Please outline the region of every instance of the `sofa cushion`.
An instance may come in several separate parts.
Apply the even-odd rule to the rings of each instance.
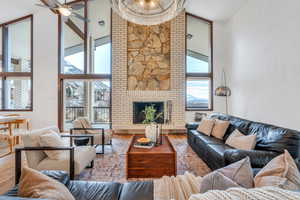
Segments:
[[[215,122],[215,124],[212,131],[211,135],[214,137],[222,140],[230,124],[230,122],[228,121],[216,119]]]
[[[225,190],[232,187],[240,187],[237,183],[232,180],[221,173],[217,171],[214,171],[214,172],[207,174],[209,175],[204,176],[201,182],[200,189],[200,193],[204,193],[210,190]]]
[[[253,179],[253,174],[251,166],[249,157],[247,157],[237,162],[231,164],[227,166],[217,170],[217,171],[221,173],[232,180],[239,185],[245,188],[252,188],[254,184]]]
[[[122,188],[122,184],[113,182],[105,182],[81,181],[70,181],[70,183],[68,187],[70,191],[75,198],[77,200],[118,200],[118,197],[120,192]]]
[[[198,132],[199,130],[199,132],[204,134],[208,136],[210,136],[214,126],[215,120],[211,119],[203,119],[197,129]]]
[[[37,171],[33,169],[27,168],[26,167],[22,169],[22,171],[18,191],[18,196],[23,197],[37,198],[59,200],[75,200],[75,199],[69,191],[67,187],[61,183]]]
[[[25,148],[26,147],[39,147],[40,145],[39,141],[40,135],[46,134],[50,132],[49,131],[59,132],[59,130],[56,126],[52,126],[50,127],[49,127],[32,131],[28,134],[26,134],[22,135],[22,140]],[[46,158],[48,156],[42,151],[25,151],[28,164],[28,166],[32,168],[36,168],[40,161]]]
[[[132,182],[124,183],[122,189],[122,191],[120,195],[119,200],[153,200],[154,196],[154,189],[153,182],[151,181],[147,182]]]
[[[47,175],[47,176],[56,180],[65,185],[68,185],[70,181],[70,178],[67,172],[63,171],[49,170],[42,170],[44,171],[40,171],[45,175]]]
[[[203,177],[201,184],[200,191],[200,193],[204,193],[208,191],[209,190],[225,190],[231,187],[239,187],[252,188],[253,186],[253,174],[249,158],[248,157],[225,167],[217,170]]]
[[[49,130],[49,133],[44,134],[40,135],[40,136],[39,140],[40,146],[49,147],[67,147],[68,145],[57,133],[51,130]],[[44,151],[50,159],[59,160],[59,159],[63,159],[68,156],[68,152],[66,151],[59,150],[57,151]]]
[[[209,144],[224,144],[223,140],[209,136],[205,135],[201,133],[199,133],[196,137],[202,140],[204,143]]]
[[[94,147],[88,146],[80,146],[75,148],[74,156],[75,168],[75,173],[76,175],[80,174],[81,171],[90,164],[90,162],[94,160],[96,156],[96,150]],[[63,170],[68,172],[70,168],[69,165],[70,164],[69,160],[69,156],[63,159],[57,160],[46,158],[39,163],[37,167],[38,170]]]
[[[225,144],[208,144],[208,149],[207,149],[208,151],[213,153],[216,157],[223,159],[224,154],[226,150],[229,150],[233,148]]]
[[[293,159],[288,152],[288,151],[285,150],[284,154],[278,156],[272,160],[256,175],[255,180],[255,187],[274,186],[289,190],[300,190],[300,174],[296,164],[295,163]]]
[[[239,130],[247,135],[251,121],[247,120],[232,116],[224,114],[218,113],[213,113],[208,117],[210,118],[222,120],[229,121],[230,123],[229,127],[228,127],[226,132],[223,138],[225,141],[229,136],[235,129],[239,129]]]
[[[237,128],[227,139],[225,143],[226,144],[234,148],[244,150],[253,150],[256,144],[256,135],[245,135],[241,133]]]

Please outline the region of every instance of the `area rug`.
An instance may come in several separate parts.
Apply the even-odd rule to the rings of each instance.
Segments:
[[[94,168],[90,169],[86,169],[81,174],[79,178],[80,180],[97,181],[104,181],[102,182],[110,181],[121,182],[141,180],[146,180],[144,179],[131,179],[127,180],[126,177],[125,167],[126,151],[129,145],[131,136],[126,136],[118,135],[114,136],[112,146],[105,146],[105,155],[98,155],[95,161]],[[169,138],[175,148],[177,152],[177,175],[184,174],[185,171],[191,172],[197,176],[203,176],[207,174],[211,171],[208,167],[192,150],[187,143],[186,136],[182,135],[170,135]]]

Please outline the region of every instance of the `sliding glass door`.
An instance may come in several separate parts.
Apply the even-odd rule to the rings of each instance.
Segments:
[[[72,127],[72,122],[76,119],[80,117],[86,117],[91,123],[97,127],[110,128],[110,90],[111,92],[110,84],[110,80],[65,80],[64,83],[64,126],[66,130]]]
[[[60,17],[59,26],[60,51],[59,79],[59,126],[61,130],[68,131],[73,125],[73,121],[80,117],[86,117],[94,126],[99,127],[110,128],[111,116],[111,50],[111,17],[110,0],[78,1],[69,2],[69,4],[82,4],[80,11],[81,15],[89,19],[89,22],[71,16],[67,20]]]

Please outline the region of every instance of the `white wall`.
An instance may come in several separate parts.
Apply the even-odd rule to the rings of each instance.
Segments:
[[[231,53],[230,86],[232,90],[232,97],[230,98],[231,108],[231,114],[247,118],[252,120],[266,122],[286,127],[300,130],[300,121],[299,117],[300,109],[300,54],[300,39],[299,35],[300,31],[300,19],[299,15],[300,7],[300,1],[294,0],[251,0],[231,19],[228,25],[231,29]]]
[[[23,115],[31,119],[33,128],[39,128],[52,125],[57,125],[57,104],[58,100],[57,93],[58,53],[58,33],[57,16],[47,10],[42,10],[34,15],[34,42],[33,77],[33,112],[26,112],[20,113]]]

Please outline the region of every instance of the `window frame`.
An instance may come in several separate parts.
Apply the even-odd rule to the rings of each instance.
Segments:
[[[191,17],[204,21],[210,25],[210,44],[211,50],[210,48],[211,53],[210,60],[210,71],[207,73],[188,73],[187,68],[187,59],[186,59],[188,55],[187,42],[187,38],[186,36],[185,43],[185,60],[186,58],[185,65],[185,110],[188,111],[212,111],[214,110],[214,106],[213,101],[214,103],[213,96],[213,80],[214,82],[213,73],[213,25],[213,21],[194,15],[190,13],[186,12],[186,14],[185,18],[186,24],[185,33],[187,37],[187,20],[188,16]],[[187,83],[188,79],[192,79],[191,78],[195,80],[208,79],[210,82],[209,90],[210,88],[209,97],[209,106],[208,108],[194,107],[188,107],[187,100]]]
[[[91,58],[88,54],[88,22],[84,22],[84,32],[82,33],[75,24],[71,22],[69,26],[76,34],[81,35],[80,37],[83,37],[84,41],[84,72],[81,74],[66,74],[62,72],[63,64],[63,59],[64,61],[63,54],[64,49],[63,46],[63,27],[64,23],[60,14],[58,13],[58,126],[61,131],[64,131],[64,94],[64,80],[109,80],[111,85],[110,88],[110,122],[112,122],[112,72],[112,66],[110,66],[110,74],[95,74],[91,73],[88,65],[88,58],[91,62]],[[88,9],[88,1],[84,0],[75,0],[67,3],[69,5],[74,3],[83,2],[85,5],[84,10],[84,15],[86,18],[89,16]],[[110,41],[112,45],[111,35],[112,31],[112,25],[111,23],[110,32]],[[111,8],[110,18],[112,23],[112,9]],[[53,9],[52,12],[56,13]],[[112,47],[111,52],[112,54]],[[112,57],[111,62],[112,64]]]
[[[34,67],[33,60],[33,47],[34,49],[33,40],[33,15],[31,14],[0,24],[0,28],[2,28],[2,34],[0,37],[2,37],[2,47],[1,45],[2,50],[3,58],[9,53],[7,53],[7,49],[4,44],[4,41],[6,41],[3,31],[4,28],[10,25],[30,19],[30,32],[31,30],[30,37],[30,60],[31,58],[30,72],[7,72],[6,69],[7,68],[4,63],[8,61],[3,61],[1,66],[2,70],[0,73],[0,78],[2,82],[2,91],[1,106],[0,111],[11,112],[32,112],[33,110],[33,65]],[[22,78],[22,77],[31,79],[30,80],[30,101],[30,108],[28,109],[9,109],[5,108],[5,100],[6,94],[4,87],[5,89],[5,81],[9,78]]]

